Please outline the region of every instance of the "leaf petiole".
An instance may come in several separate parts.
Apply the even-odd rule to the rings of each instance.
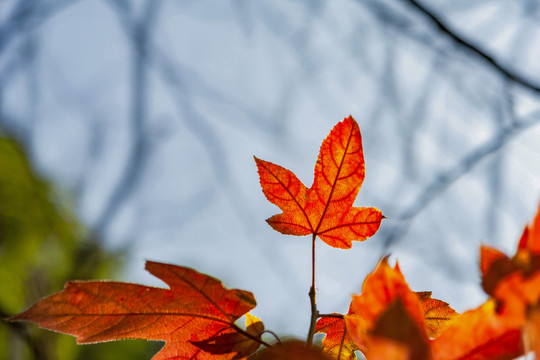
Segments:
[[[233,324],[232,327],[234,330],[246,337],[263,345],[267,347],[272,347],[272,345],[266,342],[260,338],[260,335],[262,335],[262,333],[257,336],[254,335],[242,329],[235,324]],[[263,333],[266,332],[271,332],[269,331],[263,331]]]
[[[307,338],[307,346],[311,348],[313,340],[314,333],[315,335],[316,324],[319,314],[317,307],[316,300],[315,275],[315,258],[316,238],[316,234],[313,234],[312,241],[312,282],[311,287],[309,292],[309,296],[311,305],[311,317],[309,330]]]

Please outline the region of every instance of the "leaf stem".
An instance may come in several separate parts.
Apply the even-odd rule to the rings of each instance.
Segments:
[[[269,348],[273,346],[272,345],[263,340],[258,336],[253,335],[237,326],[236,324],[232,324],[232,328],[236,331],[244,336],[261,344]]]
[[[307,346],[310,347],[312,346],[313,338],[315,332],[316,324],[317,320],[319,316],[319,313],[317,309],[316,299],[315,276],[315,258],[316,238],[316,234],[313,234],[312,243],[312,282],[311,287],[309,292],[309,296],[311,305],[311,317],[309,330],[307,338]]]

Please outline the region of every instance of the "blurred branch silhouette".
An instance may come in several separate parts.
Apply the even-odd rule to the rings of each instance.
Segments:
[[[56,14],[70,6],[74,5],[80,0],[54,0],[50,1],[30,0],[19,0],[13,7],[10,13],[0,26],[0,54],[13,42],[18,35],[25,34],[37,28]]]
[[[381,244],[385,253],[407,238],[431,205],[443,203],[459,179],[478,176],[490,198],[481,215],[465,208],[460,216],[482,218],[483,236],[497,240],[503,227],[502,212],[519,222],[518,214],[507,209],[504,200],[508,185],[507,145],[540,123],[540,113],[532,104],[525,113],[520,107],[525,101],[538,105],[540,89],[537,56],[539,6],[537,1],[497,2],[486,0],[425,1],[413,0],[374,0],[339,2],[310,1],[301,3],[233,0],[206,7],[199,2],[112,0],[85,2],[73,0],[12,0],[0,3],[0,133],[8,133],[24,145],[37,169],[62,184],[60,169],[78,168],[68,191],[89,229],[86,240],[106,247],[114,236],[133,241],[160,230],[191,241],[204,228],[210,238],[204,246],[222,259],[226,241],[231,241],[231,262],[256,261],[253,273],[280,279],[285,283],[274,311],[284,311],[279,301],[288,302],[303,280],[288,249],[280,251],[262,219],[262,209],[251,158],[238,155],[264,150],[276,156],[291,155],[291,163],[312,176],[311,147],[338,117],[354,112],[364,136],[368,176],[377,170],[381,179],[361,201],[376,200],[390,220],[381,229]],[[494,8],[483,20],[481,29],[471,30],[458,21],[486,6]],[[135,220],[130,219],[128,234],[112,234],[126,209],[136,211]],[[513,26],[508,46],[492,46],[495,33]],[[167,191],[153,193],[149,185],[162,177],[171,176]],[[155,242],[144,247],[125,240],[122,245],[142,258]],[[173,177],[160,168],[188,159]],[[515,22],[500,23],[509,5],[514,7]],[[106,47],[99,46],[118,29],[120,39]],[[178,248],[199,246],[198,242],[179,241]],[[71,136],[68,149],[53,146]],[[37,360],[39,346],[26,339]],[[449,231],[438,224],[430,224],[432,232]],[[477,130],[484,135],[481,139],[470,134]],[[72,76],[89,69],[89,76]],[[65,123],[55,123],[56,118],[69,118]],[[344,288],[340,278],[330,280]],[[81,48],[71,49],[71,44],[82,44]],[[189,180],[198,184],[191,191]],[[296,252],[297,243],[287,242]],[[12,329],[24,338],[21,329]]]
[[[147,107],[149,86],[148,81],[148,58],[152,55],[148,52],[151,46],[153,31],[159,15],[161,0],[147,0],[142,11],[139,19],[132,21],[129,17],[129,2],[120,0],[112,1],[116,8],[121,13],[131,50],[131,75],[132,79],[131,94],[131,112],[130,116],[132,136],[132,148],[121,177],[115,186],[94,226],[94,230],[99,234],[98,238],[104,238],[105,231],[125,201],[133,192],[140,180],[148,158],[148,140],[145,134],[147,130]]]
[[[441,17],[417,0],[403,0],[407,3],[427,17],[437,28],[441,32],[449,37],[458,45],[464,49],[471,52],[485,61],[495,70],[512,82],[519,84],[537,93],[540,93],[540,84],[521,74],[514,69],[508,67],[495,57],[490,55],[483,50],[482,50],[480,45],[475,44],[464,37],[454,30],[441,19]]]
[[[491,139],[473,149],[453,166],[433,175],[434,179],[419,191],[417,197],[404,206],[393,209],[394,218],[398,222],[386,233],[382,252],[386,253],[396,242],[405,237],[412,222],[423,210],[439,197],[454,183],[468,173],[479,163],[487,157],[497,152],[518,135],[540,122],[540,114],[534,113],[517,120],[512,107],[513,88],[517,85],[537,93],[540,92],[540,87],[535,81],[519,72],[493,55],[486,53],[479,44],[468,40],[466,36],[454,29],[435,11],[416,0],[399,1],[406,6],[401,8],[390,3],[370,1],[365,4],[381,22],[389,25],[412,40],[423,44],[442,54],[449,51],[435,39],[439,36],[449,38],[452,43],[445,46],[455,48],[468,57],[481,59],[493,71],[503,77],[505,81],[502,105],[495,101],[490,105],[493,109],[494,135]],[[426,115],[424,109],[432,94],[432,90],[437,82],[436,77],[441,74],[443,62],[448,61],[441,56],[437,56],[433,64],[433,74],[426,76],[425,87],[419,94],[417,103],[411,106],[411,116],[402,116],[402,107],[396,97],[394,80],[396,76],[392,71],[393,67],[388,65],[382,76],[385,104],[390,104],[399,121],[402,138],[403,172],[414,179],[416,160],[414,134],[418,132],[423,123]],[[499,190],[502,186],[500,182],[501,165],[499,156],[493,163],[492,174],[487,180],[493,196],[492,200],[495,204]],[[414,25],[416,17],[424,17],[431,23],[440,35],[434,33],[428,34],[426,30]],[[493,233],[496,226],[495,206],[486,213],[487,228]],[[390,52],[384,55],[390,65],[395,56]],[[508,116],[512,121],[505,125]],[[471,2],[467,4],[472,8],[475,4]],[[380,105],[375,109],[383,109]]]
[[[476,148],[457,163],[454,167],[435,175],[434,179],[421,191],[419,196],[408,206],[403,209],[396,220],[400,222],[399,225],[395,226],[386,238],[384,242],[384,248],[386,252],[396,241],[405,236],[407,230],[414,218],[418,215],[453,184],[477,165],[482,160],[498,151],[514,138],[531,127],[540,123],[540,111],[537,111],[519,120],[501,128],[492,138]]]

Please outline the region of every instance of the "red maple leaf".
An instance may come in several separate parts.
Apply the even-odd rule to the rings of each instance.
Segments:
[[[322,143],[316,165],[313,185],[309,189],[290,171],[282,167],[255,157],[262,189],[268,200],[279,207],[284,212],[273,216],[266,221],[277,231],[291,235],[316,235],[330,246],[347,249],[351,247],[353,240],[362,241],[371,236],[378,230],[383,216],[380,210],[370,207],[352,207],[365,176],[365,168],[360,130],[355,120],[350,115],[335,126]]]
[[[43,328],[76,336],[78,344],[82,344],[124,339],[141,339],[166,341],[165,345],[152,360],[181,359],[214,360],[226,360],[243,357],[250,354],[241,352],[247,348],[251,352],[257,351],[259,334],[242,330],[235,325],[235,321],[257,305],[251,292],[234,289],[225,289],[219,280],[189,268],[148,261],[145,266],[148,271],[169,285],[170,289],[151,287],[135,284],[110,281],[100,281],[68,282],[63,290],[39,301],[29,309],[8,320],[13,321],[25,320],[39,324]],[[221,336],[228,336],[235,340],[216,354],[202,350],[205,346],[197,346],[198,343]]]

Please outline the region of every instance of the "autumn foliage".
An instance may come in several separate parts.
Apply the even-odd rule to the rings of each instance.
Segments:
[[[308,188],[291,171],[267,161],[255,158],[261,186],[265,197],[283,211],[266,220],[275,231],[290,235],[310,235],[312,240],[313,273],[310,293],[312,320],[306,341],[281,341],[277,335],[267,330],[259,319],[249,313],[257,304],[251,292],[225,288],[219,280],[191,269],[174,265],[147,262],[146,269],[167,284],[168,289],[110,281],[89,281],[69,282],[62,291],[45,298],[7,321],[31,321],[47,329],[75,336],[80,344],[126,339],[164,340],[165,346],[154,356],[154,360],[179,359],[215,360],[236,359],[319,359],[353,360],[360,351],[369,360],[450,360],[513,359],[530,352],[540,359],[540,210],[530,227],[526,226],[515,253],[512,257],[484,245],[480,250],[481,285],[490,299],[477,308],[458,314],[446,302],[433,298],[430,291],[416,291],[410,288],[397,262],[392,266],[388,256],[381,259],[375,269],[367,276],[359,293],[352,296],[348,313],[319,314],[315,299],[315,242],[317,237],[332,247],[350,249],[353,241],[363,241],[375,234],[384,218],[381,211],[372,207],[353,207],[354,202],[365,176],[365,168],[361,134],[357,123],[351,116],[335,126],[322,144],[315,167],[313,184]],[[323,335],[321,347],[311,345],[315,333]]]
[[[273,216],[266,221],[277,231],[291,235],[312,235],[317,236],[329,245],[338,248],[350,248],[353,240],[362,241],[373,235],[378,230],[383,216],[379,209],[368,207],[363,208],[351,207],[359,191],[365,176],[365,169],[361,136],[358,125],[351,116],[337,124],[322,144],[315,167],[313,186],[308,188],[290,171],[278,165],[255,158],[263,191],[268,200],[279,207],[284,212]]]

